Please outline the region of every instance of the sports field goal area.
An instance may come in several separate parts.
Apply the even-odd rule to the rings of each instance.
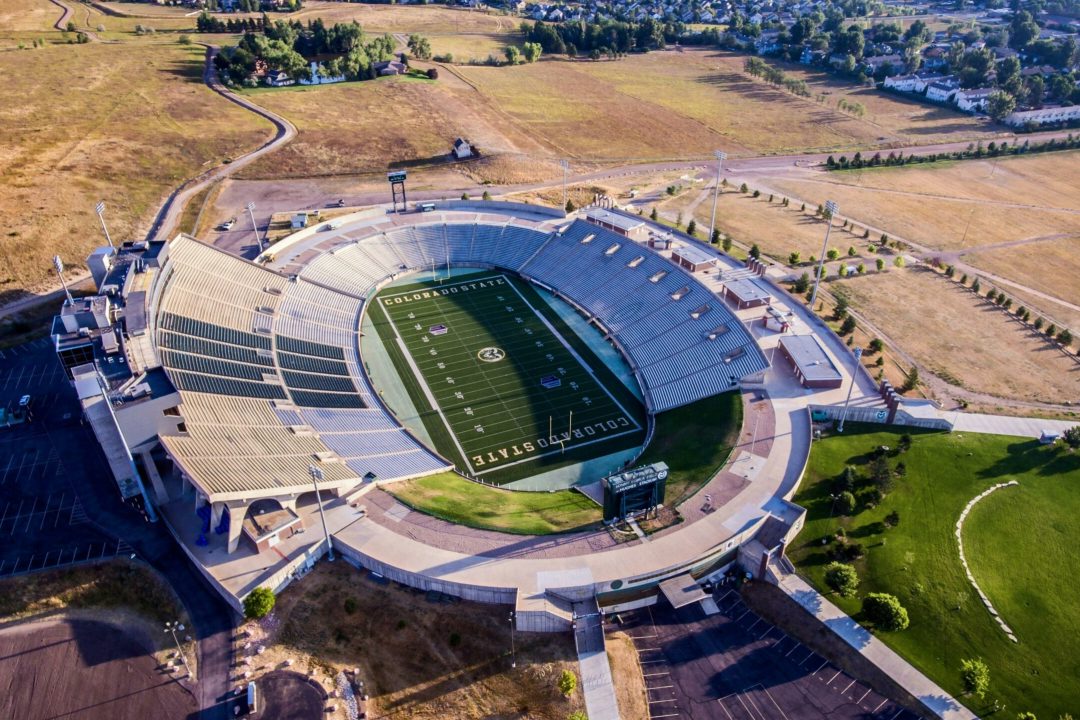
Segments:
[[[439,452],[461,463],[460,468],[475,477],[502,482],[540,472],[548,466],[595,450],[597,455],[641,444],[644,411],[633,397],[543,301],[532,288],[501,272],[482,272],[461,280],[433,281],[385,290],[374,299],[391,332],[379,331],[384,343],[394,342],[399,352],[390,352],[403,382],[411,377],[413,401],[426,410],[425,420]],[[431,425],[442,424],[443,433]]]

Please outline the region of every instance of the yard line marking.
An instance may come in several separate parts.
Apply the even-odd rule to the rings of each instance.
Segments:
[[[805,663],[810,662],[812,658],[820,657],[811,651],[810,653],[804,660],[799,663],[800,667],[806,667]]]
[[[663,659],[660,659],[656,660],[641,660],[640,663],[643,664],[650,664],[663,663],[666,661]]]
[[[650,691],[665,689],[669,689],[674,687],[674,685],[664,685],[662,686],[651,686],[646,689]]]
[[[681,713],[670,713],[659,715],[654,715],[650,713],[650,718],[653,720],[658,720],[662,718],[681,717]]]
[[[13,520],[12,529],[10,535],[14,535],[15,528],[21,515],[21,512],[25,499],[21,499],[19,508]]]

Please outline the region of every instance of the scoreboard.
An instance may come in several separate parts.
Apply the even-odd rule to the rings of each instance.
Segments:
[[[606,477],[601,481],[604,492],[604,520],[609,521],[652,510],[662,504],[668,475],[668,466],[663,461],[639,467]]]

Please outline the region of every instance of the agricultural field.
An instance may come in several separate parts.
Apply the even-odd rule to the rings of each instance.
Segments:
[[[114,241],[139,239],[167,193],[183,180],[213,165],[253,149],[273,131],[270,124],[216,95],[202,84],[203,49],[199,47],[129,43],[122,45],[93,43],[0,53],[0,71],[9,79],[0,90],[0,123],[5,127],[5,142],[0,150],[0,211],[9,219],[0,243],[7,261],[0,275],[0,294],[38,286],[52,275],[51,257],[59,252],[70,267],[78,267],[89,250],[103,242],[93,207],[98,200],[106,200],[106,215]]]
[[[475,477],[500,484],[527,477],[569,462],[630,448],[642,443],[644,428],[644,409],[581,343],[571,345],[572,331],[562,323],[556,324],[540,309],[545,302],[530,289],[503,274],[479,273],[466,280],[389,288],[377,296],[376,326],[409,390],[439,451]]]
[[[989,301],[925,268],[914,267],[832,281],[829,286],[832,293],[848,296],[851,307],[924,367],[949,382],[973,392],[1031,402],[1060,404],[1080,401],[1080,376],[1076,362]]]
[[[1063,447],[1043,447],[1035,440],[972,434],[913,432],[911,449],[900,453],[900,432],[880,432],[880,427],[851,424],[842,436],[831,435],[813,444],[806,477],[794,500],[808,510],[807,524],[788,550],[799,571],[845,611],[859,619],[860,600],[838,596],[824,584],[824,568],[842,527],[848,544],[860,544],[864,555],[853,562],[862,580],[857,593],[884,592],[895,594],[910,613],[911,627],[901,632],[877,632],[879,637],[979,715],[986,716],[997,702],[1011,714],[1027,710],[1049,719],[1075,712],[1080,701],[1075,680],[1080,674],[1078,636],[1074,631],[1080,605],[1073,587],[1078,565],[1073,551],[1080,537],[1074,518],[1080,507],[1075,485],[1080,479],[1080,456]],[[955,525],[966,503],[991,486],[1016,479],[1020,485],[1001,489],[976,504],[963,526],[964,550],[974,577],[1020,642],[1011,642],[985,608],[965,576],[958,554]],[[869,475],[872,452],[883,445],[894,449],[888,458],[894,486],[875,507],[869,502],[872,486]],[[982,658],[990,668],[990,688],[985,699],[963,694],[959,665],[964,658]],[[847,517],[837,512],[830,497],[845,466],[856,468],[856,510]],[[886,516],[899,513],[894,527],[886,527]],[[903,475],[894,474],[900,462],[906,467]]]

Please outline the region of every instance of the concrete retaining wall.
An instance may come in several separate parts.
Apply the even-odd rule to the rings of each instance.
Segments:
[[[952,431],[952,424],[942,418],[921,418],[915,417],[904,411],[901,407],[897,412],[893,424],[903,426]],[[856,422],[884,424],[888,413],[887,408],[871,407],[857,407],[849,407],[846,418],[846,422]],[[843,413],[843,405],[809,405],[808,410],[812,412],[823,412],[830,420],[838,420]]]

